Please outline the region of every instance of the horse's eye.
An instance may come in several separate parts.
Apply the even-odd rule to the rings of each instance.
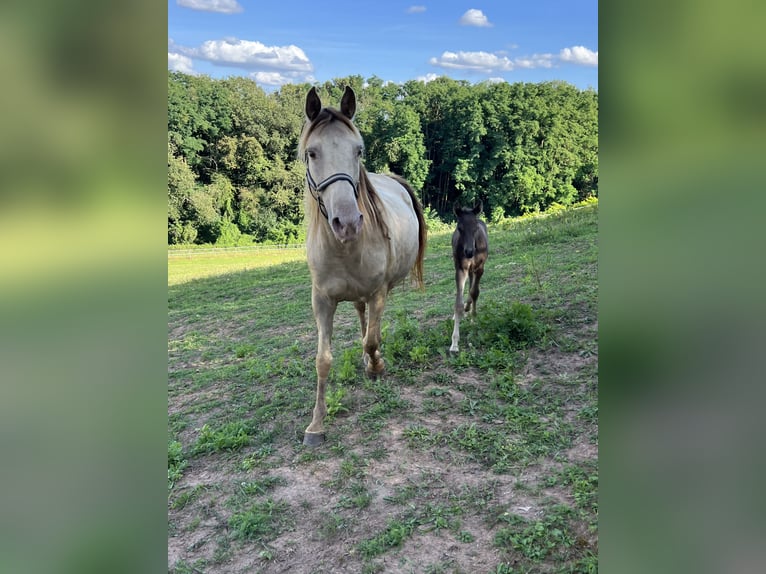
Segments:
[[[308,153],[308,157],[315,160],[317,155],[315,150],[309,150]]]
[[[362,157],[364,149],[360,147],[360,148],[357,149],[357,157],[360,158]]]

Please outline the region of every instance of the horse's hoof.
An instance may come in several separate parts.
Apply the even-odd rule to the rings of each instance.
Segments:
[[[381,369],[377,371],[369,370],[371,369],[366,369],[365,372],[366,376],[370,379],[376,379],[380,377],[385,373],[385,369]]]
[[[307,446],[314,447],[321,445],[325,441],[326,437],[324,433],[305,432],[304,437],[303,444]]]
[[[367,354],[365,364],[365,373],[367,377],[372,378],[376,378],[384,374],[385,370],[385,362],[380,356],[374,363],[369,355]]]
[[[459,349],[457,348],[452,348],[452,346],[449,350],[450,353],[453,354],[457,354],[459,353]]]

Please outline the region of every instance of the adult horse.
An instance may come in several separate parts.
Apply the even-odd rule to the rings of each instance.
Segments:
[[[484,267],[488,254],[488,237],[486,225],[478,216],[482,210],[482,204],[480,200],[479,203],[471,208],[460,208],[456,203],[453,209],[457,219],[457,225],[452,237],[453,260],[455,268],[456,295],[453,318],[454,324],[450,352],[455,353],[459,351],[460,321],[464,313],[471,311],[472,315],[476,316],[476,305],[480,292],[479,283],[484,271]],[[469,295],[468,299],[463,304],[463,295],[467,277],[470,278]]]
[[[314,87],[308,92],[305,104],[306,121],[300,139],[298,152],[306,167],[307,258],[312,280],[312,306],[318,330],[318,342],[316,358],[317,386],[313,418],[304,435],[304,445],[316,446],[325,440],[323,421],[326,414],[325,389],[332,361],[331,342],[334,315],[339,301],[352,301],[361,323],[364,362],[368,376],[383,373],[384,364],[380,351],[380,322],[388,292],[411,272],[418,284],[422,286],[422,266],[426,243],[426,228],[421,206],[407,182],[400,177],[368,173],[362,164],[364,145],[360,133],[352,121],[356,108],[355,93],[347,86],[340,102],[340,110],[323,106]]]

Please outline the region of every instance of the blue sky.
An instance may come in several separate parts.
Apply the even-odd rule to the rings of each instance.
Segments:
[[[168,68],[215,77],[244,76],[254,79],[263,89],[272,90],[285,83],[320,82],[350,75],[376,76],[385,81],[429,80],[442,75],[474,83],[483,81],[532,82],[562,79],[580,88],[598,87],[598,0],[468,0],[400,1],[396,0],[311,2],[303,0],[168,0]]]

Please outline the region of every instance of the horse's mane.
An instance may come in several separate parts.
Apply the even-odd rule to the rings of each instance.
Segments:
[[[389,230],[381,215],[380,208],[380,199],[368,176],[368,173],[363,165],[360,165],[360,175],[358,185],[360,212],[364,215],[363,226],[369,226],[380,231],[384,237],[389,238]],[[306,144],[310,135],[316,131],[335,121],[339,121],[350,130],[361,137],[358,130],[351,120],[344,115],[337,109],[324,107],[313,121],[306,121],[299,141],[298,152],[299,159],[305,162]],[[318,203],[311,194],[306,186],[304,197],[306,219],[309,234],[314,233],[318,228],[317,222],[323,218]]]

